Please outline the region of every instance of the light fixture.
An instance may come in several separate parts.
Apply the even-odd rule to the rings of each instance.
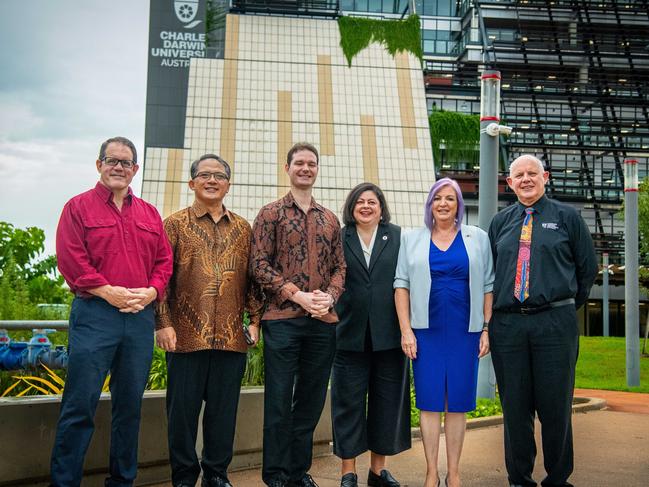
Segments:
[[[638,161],[634,159],[626,159],[624,162],[624,192],[638,192]]]

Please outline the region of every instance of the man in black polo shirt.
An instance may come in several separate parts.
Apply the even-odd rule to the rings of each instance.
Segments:
[[[540,483],[544,486],[571,486],[567,481],[573,470],[573,454],[571,412],[579,334],[576,312],[586,301],[598,270],[597,260],[589,230],[575,208],[547,198],[544,194],[549,174],[539,159],[530,155],[523,155],[511,163],[508,184],[519,200],[493,217],[489,232],[495,267],[494,312],[489,331],[492,355],[504,416],[505,457],[510,486],[537,486],[532,476],[536,452],[534,433],[534,415],[536,411],[541,423],[544,464],[548,476]]]

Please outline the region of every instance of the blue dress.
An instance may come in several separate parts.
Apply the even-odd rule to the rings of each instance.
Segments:
[[[431,276],[431,287],[429,299],[429,329],[414,329],[417,342],[417,357],[413,362],[413,368],[417,407],[422,410],[440,412],[447,410],[451,412],[467,412],[475,409],[478,368],[479,341],[481,332],[468,332],[470,316],[469,263],[467,252],[460,232],[458,232],[450,247],[445,251],[439,250],[431,240],[429,254],[429,264]]]

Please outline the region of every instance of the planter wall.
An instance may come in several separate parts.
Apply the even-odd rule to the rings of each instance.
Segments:
[[[0,486],[15,485],[47,485],[49,473],[49,462],[60,405],[60,396],[42,396],[38,397],[0,399],[0,443],[3,449],[0,459]],[[147,391],[144,396],[139,444],[139,471],[136,484],[170,481],[170,472],[168,464],[167,427],[165,404],[165,391]],[[235,453],[231,466],[232,471],[260,465],[263,435],[263,388],[242,388],[239,405],[235,441]],[[102,394],[95,420],[95,432],[86,457],[84,487],[103,486],[108,464],[108,454],[110,434],[110,394]],[[329,396],[314,436],[314,456],[329,454],[332,437]],[[199,429],[197,452],[202,450],[202,436]]]

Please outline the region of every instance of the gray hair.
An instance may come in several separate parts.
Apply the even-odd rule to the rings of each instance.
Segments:
[[[509,169],[509,175],[511,178],[513,171],[514,167],[519,163],[525,161],[529,161],[535,163],[538,167],[541,173],[544,173],[546,170],[541,160],[533,155],[529,154],[523,154],[517,158],[510,164]]]
[[[132,157],[133,161],[137,164],[137,152],[134,144],[128,139],[124,137],[120,136],[116,136],[108,139],[104,142],[101,145],[98,159],[103,161],[106,155],[106,151],[107,147],[110,143],[116,143],[121,144],[128,147],[132,153]]]
[[[223,165],[226,174],[229,180],[231,176],[231,169],[228,163],[223,159],[219,156],[215,154],[208,153],[201,156],[191,163],[190,172],[191,179],[196,178],[198,171],[199,163],[205,160],[212,159],[217,161]]]

